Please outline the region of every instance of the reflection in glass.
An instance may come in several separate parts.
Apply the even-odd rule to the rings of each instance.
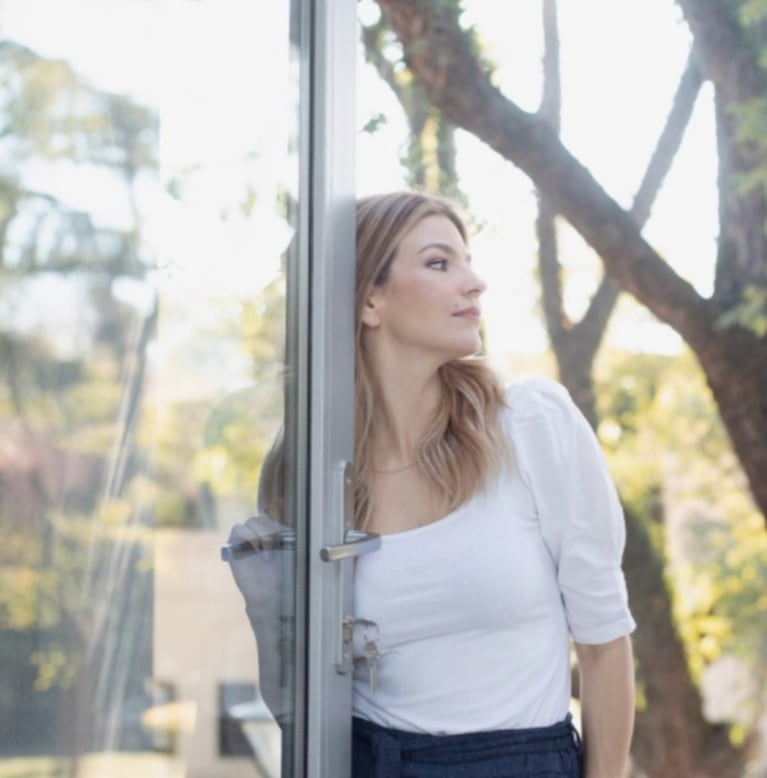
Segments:
[[[283,422],[285,254],[292,232],[287,213],[297,197],[295,143],[297,89],[290,67],[288,3],[263,6],[238,0],[177,0],[143,4],[121,0],[10,0],[3,5],[4,40],[0,45],[2,136],[0,140],[0,598],[0,776],[241,776],[279,774],[279,729],[260,696],[254,641],[228,569],[217,556],[230,526],[255,512],[261,461]]]

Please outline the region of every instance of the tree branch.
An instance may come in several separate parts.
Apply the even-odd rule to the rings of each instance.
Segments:
[[[760,52],[755,52],[738,21],[736,4],[719,0],[679,0],[679,4],[699,49],[705,77],[711,80],[727,97],[727,102],[744,100],[762,95],[767,85],[764,72],[758,67],[757,60]]]
[[[394,34],[389,28],[385,16],[381,17],[374,25],[362,26],[361,35],[367,61],[373,65],[384,82],[389,85],[402,108],[409,126],[409,137],[407,153],[402,160],[411,185],[463,201],[462,195],[458,189],[455,156],[454,128],[443,114],[431,104],[420,83],[408,69],[398,70],[397,64],[405,65],[404,59],[396,63],[387,58],[383,52],[387,34]]]
[[[541,297],[546,327],[555,353],[558,354],[566,332],[570,326],[564,307],[561,271],[555,222],[556,214],[547,197],[538,191],[538,209],[536,221],[536,229],[538,245],[538,266],[542,293]],[[556,0],[544,0],[543,7],[544,48],[542,100],[537,114],[559,134],[561,121],[561,85],[558,29]]]
[[[361,25],[361,38],[367,60],[371,63],[378,73],[380,78],[390,87],[399,101],[403,103],[402,89],[396,75],[393,64],[382,54],[381,38],[384,29],[380,21],[374,25]]]
[[[742,3],[719,0],[680,0],[680,5],[698,47],[702,67],[715,86],[717,118],[719,217],[720,234],[714,291],[714,299],[720,311],[724,311],[740,303],[744,291],[750,284],[763,285],[767,282],[765,223],[767,219],[767,200],[763,187],[741,189],[740,179],[764,168],[764,146],[751,137],[741,135],[745,123],[735,109],[760,103],[767,92],[767,76],[760,63],[765,47],[765,24],[742,25],[737,16]]]
[[[561,128],[561,92],[560,49],[556,0],[543,0],[543,20],[544,42],[543,69],[544,75],[541,103],[537,114],[549,123],[558,135]]]
[[[542,305],[546,327],[555,352],[557,353],[566,333],[570,328],[571,324],[565,313],[561,279],[561,271],[555,225],[556,214],[546,197],[538,193],[538,210],[535,224],[538,247],[538,265]]]
[[[633,201],[630,213],[639,226],[643,226],[649,218],[656,197],[679,149],[685,132],[690,120],[703,80],[698,61],[697,49],[692,48],[682,75],[665,125]]]
[[[710,336],[714,323],[712,306],[696,293],[692,285],[675,273],[643,238],[631,215],[610,198],[586,168],[564,148],[553,129],[539,117],[523,111],[493,86],[467,43],[454,13],[435,0],[377,0],[403,45],[408,64],[424,86],[429,97],[453,123],[472,133],[527,173],[556,210],[568,220],[602,258],[608,275],[682,335],[693,347]]]
[[[654,202],[679,150],[703,81],[695,50],[691,50],[671,107],[667,120],[633,201],[630,213],[639,228],[643,228],[651,213]],[[578,326],[588,331],[602,335],[618,297],[620,290],[613,280],[605,276],[592,299],[588,309]]]

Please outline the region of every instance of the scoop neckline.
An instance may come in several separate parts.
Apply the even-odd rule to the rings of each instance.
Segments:
[[[453,523],[468,507],[474,499],[474,496],[457,507],[452,511],[439,518],[429,523],[408,529],[390,533],[379,533],[383,543],[407,539],[434,531],[436,528],[445,526]]]

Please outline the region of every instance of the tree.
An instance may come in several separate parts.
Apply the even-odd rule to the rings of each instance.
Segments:
[[[670,266],[646,240],[632,215],[613,200],[580,162],[563,145],[545,118],[526,112],[494,86],[459,23],[454,7],[436,0],[379,0],[379,5],[403,46],[405,59],[432,102],[456,125],[474,134],[529,175],[538,189],[600,255],[606,275],[679,333],[697,357],[713,393],[723,421],[761,511],[767,515],[767,341],[750,322],[761,320],[754,313],[767,289],[767,255],[764,228],[767,218],[763,188],[739,189],[740,177],[749,175],[763,161],[758,144],[739,131],[737,110],[766,98],[765,74],[759,64],[761,28],[743,26],[738,16],[741,4],[711,0],[679,0],[695,40],[702,74],[714,83],[717,107],[721,228],[714,293],[706,299]]]
[[[64,62],[45,59],[21,45],[6,40],[0,44],[0,77],[5,97],[2,107],[3,164],[0,173],[0,287],[4,293],[0,337],[0,435],[3,451],[0,461],[0,522],[11,541],[3,551],[3,595],[0,604],[3,656],[0,690],[13,724],[3,721],[1,749],[55,748],[58,753],[76,752],[80,719],[72,714],[92,691],[88,704],[102,733],[108,725],[108,712],[143,685],[138,658],[151,647],[151,607],[134,609],[140,616],[129,624],[122,604],[151,597],[151,575],[137,563],[147,551],[139,536],[147,512],[126,507],[126,493],[134,487],[139,462],[133,441],[144,380],[145,358],[157,311],[151,303],[143,311],[121,300],[115,289],[128,278],[139,284],[147,266],[137,238],[133,185],[136,176],[153,162],[156,124],[151,112],[122,97],[95,89]],[[71,207],[64,199],[30,186],[26,172],[30,163],[63,171],[63,178],[97,167],[121,187],[135,224],[123,230],[99,223],[88,210]],[[59,313],[76,311],[89,317],[89,335],[75,344],[67,344],[66,330],[42,315],[34,327],[17,326],[17,311],[30,308],[37,289],[48,284],[73,293],[79,304],[60,307]],[[118,661],[132,670],[86,691],[82,669],[87,661],[90,677],[105,677]],[[131,640],[104,641],[102,630],[111,630]],[[60,727],[37,726],[53,718]],[[129,737],[142,737],[135,726]]]
[[[0,559],[0,754],[51,752],[52,756],[72,755],[71,775],[78,773],[76,759],[84,751],[145,749],[155,745],[140,715],[169,694],[153,673],[155,529],[217,529],[221,513],[253,509],[261,460],[282,418],[285,287],[275,262],[275,279],[253,295],[250,287],[218,300],[214,293],[166,294],[161,270],[145,246],[139,203],[149,187],[159,188],[157,115],[130,99],[95,87],[65,61],[51,61],[16,43],[0,42],[0,79],[5,97],[0,108],[3,155],[0,165],[0,520],[6,540]],[[107,178],[127,204],[123,230],[98,222],[94,200],[75,210],[60,196],[33,188],[24,172],[34,164],[48,187],[98,169],[98,184],[78,189],[101,196]],[[253,174],[254,150],[247,150],[234,166],[247,172],[247,186],[236,185],[220,214],[221,221],[257,217],[263,193],[258,174]],[[187,206],[207,171],[194,164],[180,170],[166,184],[168,195]],[[145,375],[151,342],[167,350],[148,387]],[[69,343],[60,315],[81,316],[77,342]],[[279,193],[270,227],[287,220],[288,193]],[[21,315],[41,299],[43,303],[33,332]],[[236,383],[238,389],[206,386],[209,375]],[[209,265],[225,276],[214,253]],[[169,391],[153,394],[159,379]],[[185,256],[176,261],[183,276]],[[161,311],[160,336],[154,331]],[[207,303],[200,316],[200,295]]]
[[[666,577],[665,544],[654,542],[649,526],[663,527],[663,509],[656,477],[649,478],[630,502],[623,497],[628,539],[625,568],[633,608],[638,625],[633,641],[644,703],[638,712],[632,754],[636,763],[649,776],[683,775],[740,776],[748,750],[731,745],[722,727],[709,724],[703,716],[703,700],[691,673],[682,636],[675,622],[673,596]],[[600,420],[594,390],[594,362],[620,291],[611,279],[604,277],[580,321],[573,321],[565,310],[556,215],[546,195],[539,192],[536,228],[538,239],[538,262],[544,318],[560,376],[584,414],[597,429]],[[694,54],[690,56],[683,73],[668,118],[635,196],[630,212],[640,229],[649,216],[657,194],[679,148],[702,82]],[[559,43],[556,0],[543,0],[544,55],[542,100],[538,113],[558,134],[561,108],[561,83],[559,69]]]
[[[440,193],[460,201],[464,198],[458,184],[458,177],[456,169],[455,128],[438,108],[430,104],[422,86],[403,62],[394,36],[384,18],[380,17],[375,23],[361,26],[361,34],[366,58],[393,92],[402,106],[408,125],[407,151],[402,160],[408,183],[412,187]],[[373,117],[368,123],[368,131],[374,131],[381,117]],[[454,8],[458,8],[457,0],[449,0]]]
[[[663,527],[656,485],[650,482],[645,485],[645,496],[625,503],[629,534],[626,564],[628,582],[640,626],[635,639],[645,705],[639,714],[634,749],[636,761],[649,776],[683,775],[740,776],[749,749],[730,745],[725,727],[710,725],[703,716],[701,696],[689,667],[684,642],[675,621],[672,595],[667,585],[664,555],[651,527]],[[539,243],[539,273],[542,286],[544,319],[562,380],[594,427],[598,423],[593,374],[594,361],[619,292],[619,286],[606,274],[581,321],[573,322],[564,310],[557,242],[556,210],[547,194],[539,190],[539,216],[536,224]],[[695,56],[691,55],[683,75],[668,119],[628,214],[640,230],[651,210],[653,201],[679,146],[701,84],[701,74]],[[554,133],[558,133],[560,93],[555,2],[544,0],[544,13],[546,41],[544,93],[537,117],[546,122]],[[424,88],[405,63],[386,62],[387,72],[397,72],[400,80],[414,90],[414,84]],[[376,23],[377,39],[362,30],[369,61],[380,62],[382,58],[370,50],[383,36],[384,19]],[[478,50],[472,31],[461,30],[466,50]],[[413,48],[422,54],[431,45],[428,37],[413,41]],[[394,89],[407,115],[411,112],[410,100],[403,101],[398,90]],[[441,5],[443,11],[456,13],[455,3]],[[456,90],[456,82],[450,77],[450,90]],[[379,72],[389,84],[390,80],[379,66]],[[434,59],[449,60],[434,52]]]

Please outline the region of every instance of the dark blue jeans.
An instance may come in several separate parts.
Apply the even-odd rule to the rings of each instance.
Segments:
[[[388,729],[358,718],[353,719],[353,743],[352,778],[582,778],[582,751],[580,739],[568,715],[564,721],[549,727],[439,736],[417,734]]]

